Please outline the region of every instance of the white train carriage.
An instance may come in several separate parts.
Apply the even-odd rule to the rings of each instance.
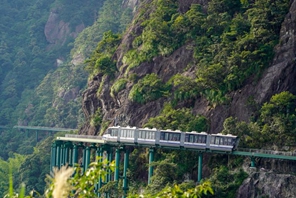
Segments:
[[[159,137],[159,130],[158,132],[156,128],[151,129],[147,128],[141,128],[137,129],[137,135],[135,137],[135,142],[142,145],[155,145],[157,137]]]
[[[192,132],[186,132],[185,134],[184,147],[187,148],[201,149],[204,150],[207,148],[208,142],[208,134],[204,132],[202,132],[198,133],[194,131]]]
[[[216,134],[211,134],[210,137],[210,141],[209,146],[208,146],[210,150],[211,150],[230,151],[235,150],[238,144],[239,140],[240,139],[236,136],[230,134],[224,135],[220,133]]]
[[[121,143],[119,142],[128,143],[135,143],[136,138],[135,137],[136,131],[136,127],[132,127],[126,126],[128,127],[112,126],[114,127],[109,127],[107,131],[103,136],[103,140],[105,140],[108,142],[114,142]]]
[[[174,131],[170,129],[166,129],[168,130],[160,130],[159,144],[160,146],[177,147],[183,147],[184,145],[185,133],[178,130]]]
[[[120,130],[120,126],[112,126],[114,127],[109,127],[106,132],[107,133],[103,134],[102,139],[108,142],[118,142],[118,135]]]
[[[230,152],[236,149],[238,145],[239,141],[238,137],[230,134],[224,135],[220,133],[216,134],[208,134],[204,132],[196,133],[198,132],[182,132],[178,130],[175,131],[170,129],[166,130],[161,130],[145,128],[127,127],[114,126],[108,128],[107,131],[103,136],[103,140],[104,140],[110,143],[118,143],[146,145],[168,147],[181,147],[193,149],[210,150],[217,150]]]
[[[136,132],[137,128],[136,127],[132,127],[126,126],[128,127],[120,127],[120,132],[118,138],[118,142],[131,143],[136,143],[136,140],[135,135],[136,137]]]

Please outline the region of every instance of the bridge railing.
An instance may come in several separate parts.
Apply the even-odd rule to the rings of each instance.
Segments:
[[[277,155],[292,156],[296,156],[296,152],[294,151],[276,151],[272,150],[256,149],[240,148],[238,148],[237,151],[247,152],[254,153],[270,154]]]

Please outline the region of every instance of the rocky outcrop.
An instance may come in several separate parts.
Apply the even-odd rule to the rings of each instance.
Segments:
[[[234,116],[243,121],[248,121],[255,111],[250,104],[250,99],[259,105],[270,99],[272,95],[279,93],[283,91],[288,91],[296,95],[296,70],[295,63],[296,47],[295,43],[296,35],[296,1],[293,0],[289,12],[286,16],[281,28],[279,44],[276,46],[274,58],[271,66],[264,72],[259,80],[251,79],[249,81],[246,85],[239,90],[232,93],[232,100],[229,106],[220,106],[206,113],[210,119],[211,126],[209,131],[221,131],[223,128],[223,123],[226,118],[230,116]],[[202,106],[201,102],[195,106]],[[202,111],[198,111],[198,113],[204,113],[203,109]]]
[[[261,171],[253,173],[250,177],[246,179],[240,187],[237,194],[236,198],[260,198],[264,197],[277,198],[295,198],[296,196],[296,190],[295,192],[294,187],[296,184],[296,178],[294,175],[286,174],[278,174],[271,172],[266,172],[263,168]]]
[[[280,44],[276,46],[274,59],[270,67],[264,71],[260,79],[258,80],[250,78],[246,85],[239,90],[232,92],[230,95],[232,99],[230,103],[226,105],[219,105],[209,108],[208,103],[204,98],[197,99],[194,104],[184,104],[184,107],[189,105],[194,113],[204,115],[209,119],[210,127],[208,132],[215,133],[220,132],[223,128],[223,123],[225,119],[231,116],[237,117],[240,121],[249,121],[255,110],[250,104],[250,99],[254,103],[260,105],[269,99],[272,95],[285,91],[289,91],[296,95],[296,86],[294,86],[296,82],[295,57],[295,21],[296,14],[295,1],[293,1],[289,11],[282,25],[280,36]],[[95,92],[98,87],[92,85],[103,81],[102,76],[96,76],[89,83],[90,85],[84,93],[84,97],[87,98],[84,104],[88,103],[87,101],[101,101],[92,108],[100,108],[102,109],[105,120],[113,120],[110,125],[121,120],[118,124],[122,123],[126,125],[141,126],[151,117],[158,115],[167,99],[163,98],[143,105],[136,104],[128,100],[129,91],[132,87],[132,83],[128,83],[125,90],[120,91],[114,99],[110,95],[110,89],[113,83],[106,80],[99,95],[90,94]],[[167,57],[156,57],[150,62],[145,62],[128,72],[136,74],[138,79],[149,73],[155,73],[165,82],[170,78],[177,73],[189,76],[195,74],[195,69],[186,66],[192,61],[192,52],[190,48],[190,44],[186,44]],[[125,76],[126,66],[122,64],[122,59],[125,52],[130,49],[134,37],[142,32],[142,27],[138,24],[131,26],[123,38],[122,42],[113,59],[117,61],[117,66],[120,71],[115,78],[119,79]],[[190,0],[181,1],[179,9],[182,12],[187,11],[192,3],[201,3],[205,9],[207,5],[206,1]],[[84,105],[84,109],[86,117],[92,116],[92,112],[88,111],[89,107]],[[88,134],[87,127],[79,132]]]
[[[79,33],[85,28],[85,24],[80,24],[76,26],[74,31],[72,31],[70,27],[70,23],[67,23],[60,19],[59,15],[58,8],[56,8],[51,11],[44,29],[44,33],[47,41],[49,42],[50,46],[57,45],[63,45],[66,41],[68,37],[76,38]]]

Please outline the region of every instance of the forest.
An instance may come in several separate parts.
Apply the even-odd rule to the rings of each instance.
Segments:
[[[152,0],[140,1],[134,7],[119,0],[82,1],[54,0],[49,1],[39,0],[24,2],[17,0],[9,1],[1,0],[0,12],[6,15],[0,18],[1,31],[0,52],[0,126],[12,127],[18,125],[77,128],[89,125],[95,129],[97,135],[101,135],[110,123],[105,114],[103,106],[94,110],[88,118],[82,106],[84,93],[95,79],[99,79],[99,86],[95,94],[98,99],[107,93],[114,102],[124,95],[126,101],[134,106],[141,107],[154,102],[163,101],[162,111],[148,118],[143,127],[157,128],[200,132],[209,130],[209,118],[205,115],[194,113],[193,104],[200,100],[206,100],[209,110],[221,106],[229,107],[234,93],[249,83],[257,84],[264,71],[271,65],[274,55],[274,48],[278,45],[281,25],[289,9],[290,1],[286,0],[210,0],[206,6],[194,2],[186,9],[180,9],[182,2],[174,0]],[[139,197],[140,190],[147,197],[235,197],[239,187],[249,175],[241,168],[247,161],[241,157],[228,158],[224,155],[207,156],[207,179],[196,186],[197,168],[197,156],[194,152],[176,151],[158,151],[152,183],[146,186],[146,168],[141,165],[147,162],[148,150],[134,147],[131,151],[129,174],[129,197]],[[26,197],[15,193],[24,190],[27,197],[52,197],[54,192],[54,177],[48,177],[49,171],[50,147],[56,136],[63,136],[62,131],[53,136],[41,135],[37,143],[33,132],[24,139],[24,131],[13,129],[0,129],[1,135],[0,148],[0,197]],[[296,122],[296,96],[287,90],[272,96],[262,104],[257,104],[253,97],[249,96],[247,106],[255,112],[247,122],[231,116],[224,120],[222,133],[239,135],[241,148],[280,149],[295,144]],[[184,46],[193,53],[189,62],[180,73],[164,77],[154,72],[142,74],[136,72],[146,64],[156,62],[157,58],[167,58]],[[92,192],[90,175],[69,179],[81,195],[66,194],[72,197],[95,197]],[[66,25],[68,33],[53,42],[49,37],[46,28],[53,13],[57,15],[58,21]],[[101,191],[113,193],[114,197],[122,195],[122,189],[112,183]],[[88,173],[93,177],[100,170],[113,167],[97,162],[95,171]],[[73,170],[62,170],[70,176]],[[126,35],[130,35],[129,43],[124,43],[127,39]],[[85,181],[90,181],[87,186],[82,186]],[[185,174],[190,179],[185,181]],[[56,170],[55,177],[60,174]],[[27,194],[34,191],[33,195]],[[77,30],[83,26],[83,30]]]

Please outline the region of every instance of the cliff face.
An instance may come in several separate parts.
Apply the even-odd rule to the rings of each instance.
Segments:
[[[210,126],[209,133],[219,133],[223,128],[223,123],[225,119],[231,116],[236,117],[242,121],[248,121],[255,111],[248,101],[251,97],[256,104],[260,105],[269,100],[272,95],[285,91],[296,94],[296,81],[295,56],[296,50],[295,46],[296,26],[296,0],[291,2],[289,11],[285,18],[281,28],[279,44],[274,49],[274,57],[271,64],[258,79],[251,77],[245,85],[238,90],[230,93],[231,99],[229,105],[218,105],[214,107],[210,107],[205,99],[201,98],[193,102],[183,103],[183,107],[191,107],[194,114],[200,114],[206,116],[209,120]],[[88,87],[83,94],[83,109],[87,122],[80,130],[80,134],[97,135],[100,129],[89,124],[90,119],[95,113],[98,108],[102,109],[103,120],[108,121],[110,126],[115,124],[141,127],[151,117],[157,116],[163,108],[164,104],[169,99],[163,98],[143,104],[136,103],[129,100],[128,96],[133,84],[128,82],[126,87],[118,93],[115,97],[111,97],[110,90],[113,82],[125,76],[127,66],[122,63],[124,53],[131,48],[133,39],[142,32],[141,26],[136,23],[129,28],[123,38],[122,42],[116,52],[113,59],[117,61],[117,67],[119,71],[116,75],[116,80],[98,74],[88,81]],[[145,62],[130,70],[129,73],[134,73],[139,80],[147,74],[155,73],[165,82],[177,73],[187,76],[194,76],[196,71],[194,67],[188,67],[188,63],[192,62],[193,58],[193,52],[190,44],[186,44],[167,56],[157,57],[150,62]],[[296,197],[293,193],[292,187],[296,181],[294,176],[288,175],[280,175],[270,172],[258,172],[252,174],[243,184],[238,193],[238,197],[258,197],[262,196],[277,197]],[[192,3],[200,3],[205,10],[207,7],[207,1],[187,0],[180,3],[179,8],[180,12],[186,12]],[[261,193],[256,192],[258,188],[262,189]],[[100,87],[101,91],[98,95],[97,92]]]
[[[295,32],[296,24],[295,20],[296,14],[296,1],[292,1],[289,12],[286,16],[281,28],[279,43],[274,50],[275,53],[273,61],[270,67],[266,69],[259,80],[250,79],[248,84],[243,87],[238,91],[232,93],[232,101],[229,107],[220,106],[207,113],[210,117],[211,121],[211,131],[221,131],[223,122],[227,117],[232,116],[236,117],[244,121],[248,121],[254,110],[249,106],[247,101],[251,96],[257,104],[262,104],[268,100],[273,95],[284,91],[288,91],[294,94],[296,93],[296,89],[295,85],[296,81],[295,56]]]
[[[273,95],[286,90],[294,94],[296,93],[295,82],[294,56],[295,52],[295,46],[294,42],[295,38],[295,0],[291,4],[290,9],[282,25],[279,44],[275,49],[275,55],[272,63],[270,67],[264,71],[259,80],[250,78],[247,84],[240,89],[231,93],[231,102],[227,105],[218,105],[214,108],[208,106],[208,102],[202,98],[190,104],[186,103],[183,107],[192,107],[195,114],[205,115],[209,119],[210,127],[209,132],[216,133],[222,130],[224,120],[228,117],[233,116],[243,121],[248,121],[254,112],[253,108],[249,106],[247,101],[251,98],[258,104],[261,105]],[[110,90],[112,83],[110,79],[104,79],[103,88],[99,96],[96,93],[103,79],[99,74],[89,81],[89,85],[87,89],[84,93],[83,108],[87,119],[89,120],[91,116],[97,108],[102,108],[104,119],[114,121],[110,124],[112,125],[116,119],[117,124],[136,126],[142,126],[151,117],[158,115],[167,99],[162,98],[142,105],[132,102],[128,100],[128,96],[133,84],[127,84],[126,89],[119,92],[115,98],[110,97]],[[170,55],[165,57],[156,57],[150,62],[145,62],[128,72],[134,73],[140,78],[150,73],[155,73],[165,82],[174,75],[178,73],[188,76],[195,76],[195,67],[190,68],[186,67],[192,60],[192,51],[189,43],[178,49]],[[131,47],[133,39],[142,32],[141,26],[138,24],[131,26],[124,36],[122,42],[115,55],[117,66],[120,70],[115,78],[119,79],[123,77],[126,69],[122,62],[123,54]],[[191,3],[200,3],[206,9],[207,3],[203,1],[186,0],[179,4],[179,10],[183,12],[189,9]],[[89,134],[96,134],[98,130],[87,124],[83,128],[80,133]]]
[[[69,22],[67,23],[59,18],[58,8],[56,8],[51,11],[44,29],[44,33],[46,37],[46,40],[49,42],[50,46],[59,45],[63,45],[66,41],[68,37],[76,38],[79,33],[85,28],[85,25],[82,23],[76,26],[74,31],[71,31],[70,24]]]
[[[110,125],[115,123],[120,125],[141,126],[151,117],[157,116],[162,109],[166,99],[162,98],[158,100],[149,102],[143,105],[128,100],[128,94],[132,87],[131,83],[126,84],[126,89],[119,92],[115,98],[111,97],[110,90],[112,83],[111,78],[103,79],[103,76],[99,75],[93,77],[93,79],[89,81],[87,90],[83,93],[83,102],[82,106],[87,120],[91,120],[90,119],[96,109],[101,108],[103,112],[103,119],[111,121]],[[182,73],[188,76],[192,76],[195,72],[193,68],[191,68],[184,70],[192,60],[192,55],[193,53],[189,46],[186,45],[181,47],[170,55],[165,57],[156,57],[150,62],[145,62],[130,70],[129,73],[133,73],[136,74],[138,79],[143,78],[146,74],[155,73],[165,82],[177,73]],[[119,79],[125,76],[125,72],[127,68],[127,65],[123,65],[122,61],[124,53],[128,51],[132,46],[132,42],[136,35],[141,34],[142,30],[140,24],[135,24],[127,30],[117,51],[114,58],[117,62],[117,68],[121,71],[117,74],[116,79]],[[189,9],[192,3],[198,3],[206,7],[206,1],[200,0],[189,0],[185,1],[181,1],[179,10],[183,12]],[[85,134],[97,134],[99,130],[88,124],[85,124],[80,131],[80,133]],[[102,81],[104,81],[102,90],[98,96],[96,93]],[[184,106],[190,106],[194,104],[184,104]],[[152,2],[147,0],[146,3]]]
[[[294,187],[296,183],[296,177],[292,175],[286,174],[278,174],[271,172],[259,171],[261,172],[256,172],[252,174],[249,178],[245,180],[239,189],[237,196],[237,198],[253,198],[266,197],[281,198],[283,197],[288,198],[292,198],[296,197],[296,193],[294,189]]]

